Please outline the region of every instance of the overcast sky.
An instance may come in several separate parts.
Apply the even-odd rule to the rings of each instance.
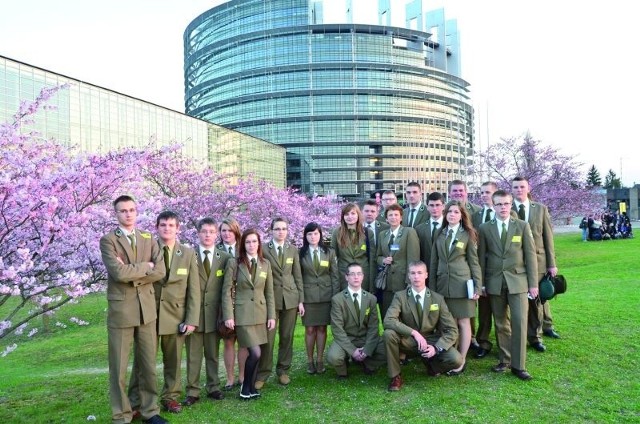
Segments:
[[[476,137],[481,149],[503,137],[517,137],[528,131],[537,139],[560,149],[562,153],[573,155],[588,168],[594,163],[603,177],[612,168],[627,186],[640,181],[640,146],[637,133],[640,66],[632,40],[637,39],[634,1],[613,0],[593,6],[593,2],[545,0],[526,2],[507,0],[439,0],[426,3],[429,10],[444,6],[447,18],[457,18],[461,36],[462,77],[471,84],[471,93],[478,123]],[[182,36],[187,25],[198,15],[223,1],[219,0],[112,0],[100,2],[81,0],[21,0],[3,2],[0,15],[0,54],[30,64],[180,111],[184,111]],[[327,0],[326,14],[333,13],[345,0]],[[360,0],[354,0],[356,12]]]

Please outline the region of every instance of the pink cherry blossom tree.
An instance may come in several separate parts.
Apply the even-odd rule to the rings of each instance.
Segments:
[[[482,178],[496,181],[501,189],[511,191],[511,182],[514,177],[521,176],[528,179],[533,200],[543,203],[548,207],[552,217],[555,221],[567,219],[601,209],[604,204],[604,200],[598,192],[585,184],[585,175],[581,170],[582,163],[576,161],[575,156],[562,154],[559,149],[544,144],[527,133],[522,137],[504,138],[498,143],[492,145],[485,151],[479,154],[473,172]]]
[[[211,216],[219,220],[228,216],[236,218],[243,228],[254,227],[266,235],[272,217],[283,216],[291,221],[291,241],[300,245],[302,229],[309,221],[315,221],[326,227],[332,227],[338,223],[340,204],[325,198],[313,198],[285,189],[279,189],[256,178],[241,179],[238,184],[231,184],[226,176],[217,174],[202,164],[180,154],[180,144],[160,148],[152,141],[147,147],[139,149],[128,148],[100,155],[80,152],[73,148],[66,148],[24,128],[37,117],[37,112],[59,88],[44,89],[34,102],[23,102],[11,122],[0,125],[0,339],[12,334],[21,334],[34,318],[52,313],[65,304],[90,293],[104,290],[106,275],[100,256],[98,243],[101,236],[117,226],[111,200],[123,193],[131,194],[138,200],[139,228],[154,232],[156,214],[168,208],[181,214],[183,223],[181,240],[196,243],[195,224],[200,217]]]

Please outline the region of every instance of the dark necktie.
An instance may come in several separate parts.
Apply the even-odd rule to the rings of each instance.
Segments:
[[[445,246],[447,254],[448,255],[449,255],[451,248],[451,244],[453,236],[453,230],[451,229],[449,229],[445,240]]]
[[[255,258],[252,258],[251,261],[251,278],[253,282],[255,279],[257,268],[257,263]]]
[[[163,248],[164,252],[163,251],[165,265],[166,273],[166,278],[170,277],[169,276],[170,270],[170,263],[169,248],[168,246],[164,246]]]
[[[233,247],[231,246],[229,246],[228,251],[231,256],[234,256],[233,249]]]
[[[437,227],[438,227],[438,222],[435,221],[431,224],[433,225],[431,233],[431,240],[433,241]]]
[[[374,245],[376,242],[376,237],[374,229],[371,226],[371,224],[367,224],[366,226],[369,231],[370,229],[373,236]],[[366,231],[365,234],[368,234]]]
[[[518,215],[519,219],[525,221],[525,209],[523,204],[520,204],[518,210]]]
[[[393,233],[390,234],[389,243],[389,248],[392,244],[393,245],[395,237]]]
[[[423,318],[423,308],[420,301],[421,297],[419,294],[416,294],[415,298],[416,302],[416,306],[418,314],[418,318],[419,320],[418,325],[421,326]]]
[[[486,210],[484,221],[485,222],[487,222],[491,220],[491,211],[488,207]]]
[[[353,298],[354,306],[356,311],[356,315],[358,318],[359,321],[360,313],[360,309],[358,299],[358,293],[353,293]]]
[[[410,211],[409,222],[409,226],[412,227],[413,227],[413,223],[414,219],[415,210],[413,207]]]
[[[283,253],[282,246],[278,246],[277,251],[278,249],[278,259],[280,267],[283,267],[284,261],[284,257]]]
[[[135,233],[132,233],[127,236],[130,241],[131,246],[133,253],[134,260],[136,258],[137,254],[136,242]]]
[[[211,268],[211,264],[208,256],[210,252],[209,250],[204,250],[203,268],[204,268],[207,278],[210,276]]]
[[[317,272],[319,271],[320,263],[318,255],[318,251],[317,249],[313,251],[313,263],[315,271]]]
[[[507,228],[505,223],[503,221],[502,225],[501,240],[501,241],[503,249],[505,248],[507,239]]]

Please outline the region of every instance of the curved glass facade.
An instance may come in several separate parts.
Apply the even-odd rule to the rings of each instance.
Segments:
[[[207,11],[195,19],[185,30],[185,113],[284,146],[287,151],[287,185],[300,187],[305,192],[360,197],[379,189],[401,190],[408,181],[422,182],[424,192],[445,191],[448,181],[464,177],[473,155],[473,111],[468,97],[467,82],[437,66],[446,47],[434,40],[431,33],[394,26],[359,24],[320,24],[322,11],[317,2],[305,0],[233,0]]]

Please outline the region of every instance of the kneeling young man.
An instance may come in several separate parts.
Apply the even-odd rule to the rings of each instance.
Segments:
[[[333,296],[331,310],[331,325],[334,341],[328,350],[327,359],[328,363],[336,369],[338,379],[343,379],[347,377],[346,359],[350,357],[353,361],[361,363],[365,374],[373,374],[377,368],[385,362],[385,349],[378,330],[378,317],[375,296],[361,288],[364,276],[361,265],[352,263],[347,266],[346,278],[348,285],[346,289]]]
[[[426,282],[428,274],[426,265],[421,260],[409,263],[409,278],[412,286],[404,290],[396,292],[384,319],[384,331],[383,336],[386,348],[388,374],[391,380],[388,390],[393,391],[399,391],[403,384],[400,366],[400,351],[410,356],[420,355],[428,369],[429,374],[434,376],[460,367],[463,363],[463,359],[458,351],[453,347],[458,337],[458,332],[455,320],[449,311],[442,296],[426,288]]]

